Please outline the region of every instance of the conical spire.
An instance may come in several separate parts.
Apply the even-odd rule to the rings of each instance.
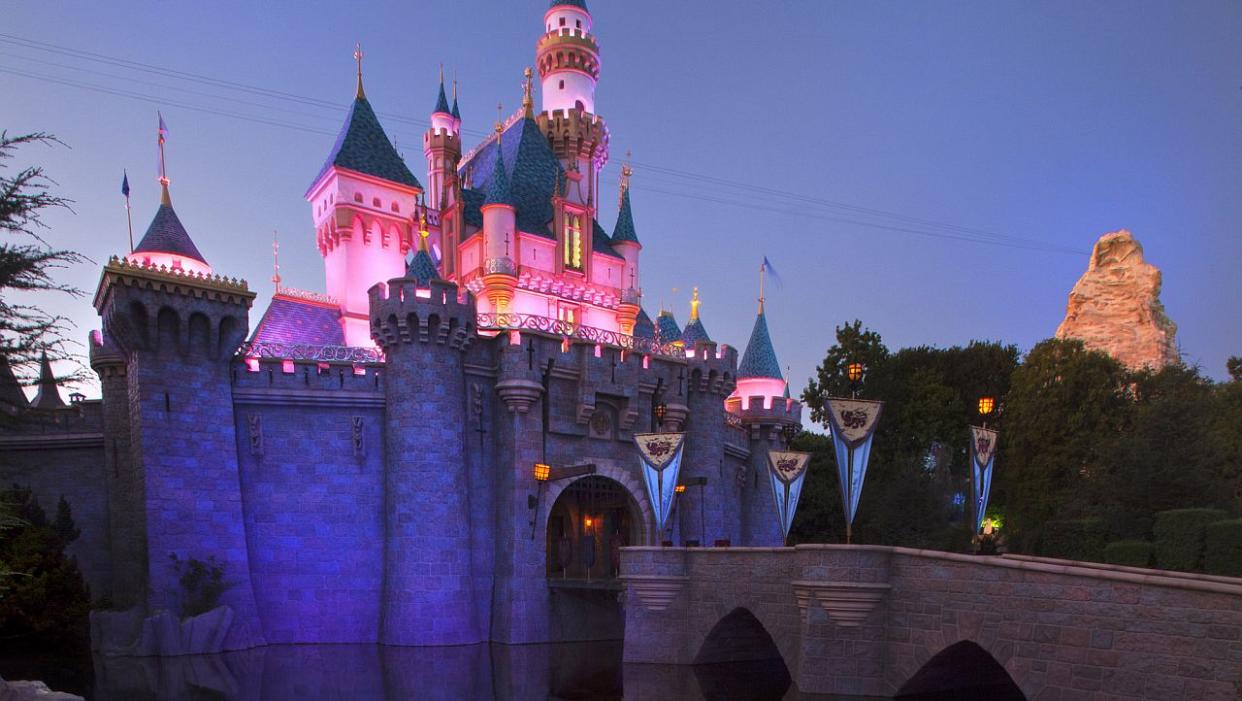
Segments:
[[[456,77],[453,82],[453,101],[451,109],[451,115],[460,122],[461,118],[458,103],[458,85]]]
[[[638,243],[634,224],[629,191],[629,179],[632,174],[632,170],[628,163],[622,167],[622,174],[620,198],[620,207],[617,222],[613,232],[612,239],[614,243],[624,241]]]
[[[761,310],[758,314],[747,345],[738,368],[738,378],[764,378],[783,379],[775,351],[772,344],[764,312]]]
[[[681,343],[682,332],[678,325],[672,312],[663,309],[658,315],[655,324],[655,334],[658,342],[664,344],[672,342]]]
[[[440,70],[438,94],[436,104],[433,113],[438,113],[451,114],[446,95],[444,80],[443,66],[441,63]]]
[[[498,204],[516,208],[516,203],[512,195],[509,179],[505,169],[504,158],[504,150],[502,146],[503,126],[499,120],[495,125],[496,133],[496,160],[489,183],[484,204]]]
[[[362,90],[359,81],[359,90],[348,116],[327,159],[313,183],[317,183],[335,166],[393,182],[421,189],[421,184],[409,169],[385,132]]]
[[[9,364],[6,356],[0,354],[0,410],[22,409],[28,406],[29,402]]]
[[[65,403],[60,395],[58,386],[45,350],[41,355],[40,368],[40,375],[37,393],[32,405],[37,408],[44,409],[55,409],[65,406]]]

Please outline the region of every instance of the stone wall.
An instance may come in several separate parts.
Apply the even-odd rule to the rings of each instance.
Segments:
[[[739,607],[750,611],[771,635],[799,689],[806,692],[890,696],[936,653],[961,640],[972,640],[994,657],[1030,699],[1235,699],[1242,676],[1242,580],[1025,558],[983,557],[875,546],[803,546],[781,549],[727,549],[631,548],[623,554],[623,572],[627,585],[626,662],[692,664],[717,622]]]

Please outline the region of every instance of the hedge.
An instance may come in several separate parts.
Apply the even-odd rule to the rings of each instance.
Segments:
[[[1205,540],[1204,567],[1209,574],[1242,577],[1242,519],[1221,521],[1208,525],[1205,530]]]
[[[1043,529],[1039,550],[1041,555],[1075,560],[1099,562],[1103,559],[1107,532],[1104,521],[1098,518],[1091,519],[1048,521]]]
[[[1182,509],[1157,512],[1154,528],[1156,562],[1158,567],[1172,570],[1195,571],[1201,569],[1205,542],[1205,532],[1207,525],[1227,518],[1228,514],[1222,510],[1199,508],[1197,509]]]
[[[1104,549],[1104,559],[1105,563],[1137,567],[1150,567],[1152,563],[1154,548],[1153,544],[1146,541],[1127,540],[1108,543]]]

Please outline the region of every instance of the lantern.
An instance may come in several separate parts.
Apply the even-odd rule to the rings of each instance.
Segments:
[[[978,413],[982,416],[987,416],[993,413],[995,406],[995,398],[990,396],[984,396],[979,398],[978,403]]]
[[[847,365],[847,377],[851,383],[858,383],[862,378],[864,373],[864,369],[861,363],[854,362]]]
[[[677,484],[675,488],[675,493],[680,494],[684,493],[686,490],[686,485],[682,484]]]
[[[795,424],[787,424],[781,428],[781,433],[787,445],[791,443],[797,435],[799,431],[799,427]]]
[[[662,425],[667,412],[667,404],[662,401],[655,405],[654,410],[654,415],[658,424]]]
[[[546,482],[550,476],[550,466],[546,464],[536,463],[533,468],[534,479],[539,482]]]

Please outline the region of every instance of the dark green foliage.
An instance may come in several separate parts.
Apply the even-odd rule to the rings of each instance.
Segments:
[[[69,543],[77,539],[80,534],[80,529],[76,527],[73,520],[71,508],[65,497],[61,496],[58,502],[56,517],[52,524],[52,528],[65,543]]]
[[[1233,381],[1242,381],[1242,357],[1232,356],[1227,361],[1226,365],[1228,373]]]
[[[1227,519],[1227,512],[1215,509],[1192,508],[1162,511],[1156,514],[1153,531],[1155,538],[1156,561],[1159,568],[1186,571],[1198,571],[1202,565],[1207,525]]]
[[[1047,522],[1042,530],[1038,553],[1044,556],[1074,560],[1098,562],[1103,561],[1107,534],[1103,520],[1098,518],[1055,520]]]
[[[1104,562],[1111,564],[1138,567],[1151,567],[1154,553],[1154,547],[1152,543],[1146,541],[1132,540],[1109,542],[1104,549]]]
[[[224,592],[231,587],[233,583],[224,581],[224,566],[211,555],[206,562],[193,558],[182,560],[175,554],[170,554],[181,585],[181,618],[189,618],[212,610],[220,605],[220,599]]]
[[[1208,574],[1238,577],[1242,577],[1242,519],[1215,522],[1206,526],[1205,537],[1204,568]]]
[[[29,489],[15,486],[0,494],[0,501],[12,505],[13,513],[24,522],[0,532],[0,561],[5,572],[0,593],[0,638],[7,649],[62,649],[85,644],[88,626],[89,592],[75,561],[65,555],[64,548],[77,536],[78,530],[74,525],[67,506],[52,524]]]

